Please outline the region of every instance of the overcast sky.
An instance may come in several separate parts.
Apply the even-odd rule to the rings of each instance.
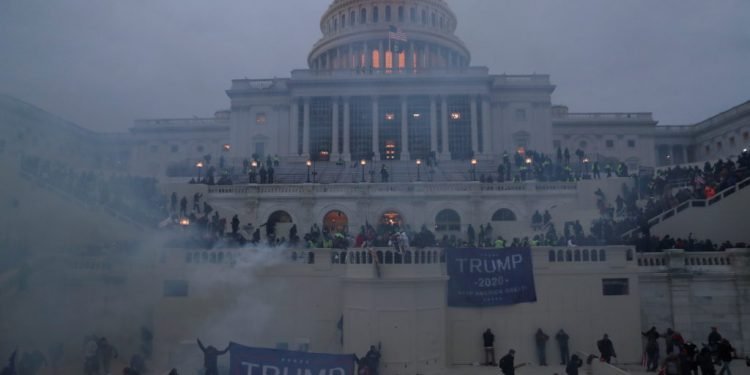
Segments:
[[[209,116],[229,105],[225,92],[233,78],[287,77],[291,69],[304,68],[310,46],[320,37],[319,19],[331,0],[0,0],[0,92],[19,98],[86,127],[97,130],[124,131],[138,118]],[[457,32],[472,52],[472,65],[486,65],[494,74],[548,73],[558,87],[552,102],[569,106],[572,111],[652,111],[661,124],[692,124],[750,99],[750,0],[448,0],[460,20]]]

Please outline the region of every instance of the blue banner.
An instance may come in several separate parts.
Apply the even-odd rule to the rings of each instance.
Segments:
[[[247,347],[236,343],[230,343],[230,375],[354,375],[354,367],[355,359],[354,355],[336,355],[272,349]]]
[[[536,302],[536,297],[531,250],[527,248],[489,249],[447,249],[447,269],[450,279],[448,283],[448,305],[454,307],[480,307],[508,305],[527,302]]]

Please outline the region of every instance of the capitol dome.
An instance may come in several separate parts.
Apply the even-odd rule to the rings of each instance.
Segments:
[[[454,35],[457,25],[456,16],[444,0],[335,0],[321,18],[320,26],[323,36],[313,47],[308,57],[308,66],[314,70],[329,70],[352,69],[366,71],[406,72],[439,68],[443,69],[468,67],[470,62],[470,54],[463,42]]]

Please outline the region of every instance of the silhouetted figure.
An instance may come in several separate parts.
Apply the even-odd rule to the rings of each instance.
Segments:
[[[652,326],[651,329],[645,332],[642,332],[642,336],[647,339],[646,347],[647,365],[647,371],[654,371],[658,368],[659,350],[659,345],[657,340],[660,336],[655,327]]]
[[[273,167],[271,166],[269,166],[267,173],[267,180],[268,184],[273,184],[274,182],[274,174],[275,172]]]
[[[232,232],[232,234],[236,236],[239,230],[240,220],[239,222],[238,215],[234,215],[231,222]]]
[[[261,167],[261,168],[259,171],[260,180],[260,184],[266,184],[267,182],[267,171],[265,167]]]
[[[229,346],[222,351],[217,350],[214,346],[205,347],[199,339],[197,339],[197,342],[204,355],[204,365],[205,375],[218,375],[218,357],[224,354],[229,350]]]
[[[180,201],[180,215],[182,216],[186,216],[187,214],[187,204],[188,202],[186,197],[184,195]]]
[[[129,368],[133,371],[138,374],[143,374],[147,371],[146,370],[145,360],[143,356],[139,354],[134,354],[131,358]]]
[[[485,364],[495,366],[495,353],[494,346],[495,336],[489,328],[483,333],[483,339],[485,355]]]
[[[542,329],[538,329],[535,335],[535,340],[537,352],[539,363],[542,366],[547,366],[546,357],[546,346],[548,339],[549,341],[549,336],[542,331]]]
[[[17,375],[15,363],[16,362],[17,350],[12,353],[10,357],[9,356],[8,364],[0,373],[0,375]]]
[[[558,332],[555,337],[559,347],[561,360],[561,364],[564,365],[568,364],[569,360],[569,336],[562,328]]]
[[[504,375],[514,375],[515,370],[514,359],[515,350],[511,349],[504,357],[502,357],[499,363],[499,367]]]
[[[97,342],[96,353],[96,357],[98,361],[98,367],[100,374],[110,374],[111,361],[119,356],[118,355],[117,350],[108,342],[106,338],[102,337]]]
[[[607,334],[604,334],[603,338],[597,342],[597,347],[600,353],[600,358],[606,362],[610,363],[612,357],[617,357],[612,342],[609,338]]]
[[[179,375],[178,371],[174,368],[167,374],[170,375]]]
[[[369,371],[369,375],[378,375],[378,371],[381,355],[380,350],[381,352],[381,344],[379,343],[377,348],[373,345],[371,345],[370,349],[365,356],[365,360]]]
[[[583,362],[578,356],[574,354],[570,359],[571,360],[567,363],[565,371],[567,375],[578,375],[578,369],[582,366]]]

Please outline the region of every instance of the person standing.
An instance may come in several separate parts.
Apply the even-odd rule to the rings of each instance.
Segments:
[[[96,357],[98,360],[98,365],[99,373],[103,375],[111,374],[110,370],[111,364],[112,359],[116,359],[118,357],[118,353],[116,349],[108,342],[106,338],[102,337],[97,342],[96,353]]]
[[[602,339],[597,342],[597,347],[600,353],[600,357],[604,362],[610,363],[612,358],[616,358],[617,357],[614,349],[612,341],[609,339],[608,334],[604,334]]]
[[[647,339],[646,348],[646,354],[647,360],[646,362],[647,372],[657,371],[655,370],[658,368],[659,350],[659,345],[657,340],[660,336],[655,327],[652,326],[651,329],[645,332],[642,332],[642,336]]]
[[[538,357],[539,365],[543,366],[547,366],[546,357],[546,346],[548,339],[549,341],[549,336],[543,332],[541,328],[537,330],[535,336],[535,340]]]
[[[485,356],[485,365],[492,366],[496,365],[495,358],[495,353],[494,346],[495,336],[489,328],[484,332],[483,337]]]
[[[229,350],[229,346],[222,351],[217,350],[214,346],[205,347],[199,339],[197,339],[197,342],[204,355],[204,375],[218,375],[218,357],[224,354]]]
[[[719,371],[718,375],[722,375],[726,374],[728,375],[732,375],[730,365],[735,353],[735,350],[727,339],[722,339],[718,344],[718,358],[721,363],[721,367]]]
[[[569,361],[569,335],[561,328],[555,337],[559,347],[561,360],[561,365],[567,365]]]
[[[504,375],[514,375],[515,370],[514,359],[515,350],[511,349],[504,357],[502,357],[499,363],[499,367]]]
[[[382,347],[379,342],[377,349],[374,345],[371,345],[370,350],[366,353],[365,358],[365,362],[369,370],[369,375],[378,375],[380,358],[381,358],[381,351]]]

